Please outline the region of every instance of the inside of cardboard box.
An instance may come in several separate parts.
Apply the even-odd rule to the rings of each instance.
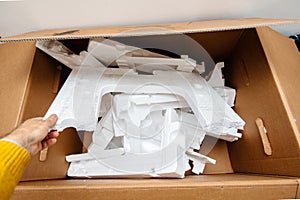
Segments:
[[[257,34],[255,29],[248,29],[246,30],[237,30],[202,33],[192,33],[187,35],[199,43],[204,47],[215,62],[225,61],[225,69],[224,69],[226,84],[231,87],[237,89],[237,96],[236,103],[234,108],[246,122],[246,126],[241,140],[228,145],[223,141],[219,141],[216,146],[208,155],[216,158],[217,162],[216,166],[207,165],[205,172],[207,174],[241,172],[249,172],[267,174],[276,174],[272,170],[264,168],[271,165],[261,165],[259,161],[267,162],[273,159],[279,159],[288,156],[292,146],[286,150],[286,146],[280,144],[282,141],[294,145],[288,137],[283,136],[284,132],[290,130],[289,123],[285,117],[281,122],[269,127],[270,122],[275,121],[282,118],[281,115],[285,115],[285,111],[283,107],[270,70]],[[22,121],[32,117],[44,115],[47,109],[55,97],[57,91],[54,87],[58,71],[60,71],[59,88],[61,86],[70,72],[70,70],[45,54],[38,50],[36,51],[26,92],[26,98],[22,107],[21,116]],[[30,163],[22,178],[23,181],[62,178],[65,176],[68,166],[65,160],[65,155],[77,153],[80,153],[82,149],[82,144],[75,130],[71,128],[66,130],[61,134],[59,142],[52,148],[49,149],[46,161],[41,162],[38,156],[32,158]],[[273,156],[268,156],[264,154],[262,143],[255,122],[256,117],[261,117],[265,120],[266,126],[269,132],[275,132],[282,135],[280,142],[275,137],[275,135],[269,134],[273,152]],[[136,40],[151,41],[156,40],[172,42],[167,34],[160,36],[145,36],[122,38],[116,38],[121,42],[131,45],[135,45]],[[88,40],[84,39],[80,40],[67,40],[61,41],[72,50],[77,53],[87,48]],[[287,175],[283,169],[278,174]],[[187,50],[186,54],[189,54],[191,50]],[[58,66],[62,66],[62,70],[59,70]],[[263,88],[268,88],[268,92]],[[252,165],[256,160],[256,165]]]
[[[57,66],[63,66],[60,72],[59,87],[61,87],[66,79],[71,70],[64,66],[37,49],[34,60],[29,81],[26,98],[22,111],[22,121],[35,116],[43,115],[55,97],[58,91],[53,91],[55,79],[59,70]],[[33,157],[27,169],[23,175],[22,181],[30,180],[34,180],[60,178],[63,171],[67,171],[68,164],[65,160],[65,155],[79,153],[82,148],[82,144],[75,130],[70,128],[66,130],[61,134],[59,142],[54,147],[49,149],[46,161],[42,162],[39,159],[39,155]],[[243,32],[243,30],[237,30],[235,31],[230,31],[207,33],[195,33],[188,36],[202,45],[212,58],[214,62],[225,61],[225,67],[227,61]],[[217,159],[217,165],[207,165],[203,174],[233,173],[226,143],[225,141],[218,141],[217,144],[215,139],[207,137],[204,142],[213,144],[210,149],[201,149],[200,152]],[[167,44],[171,44],[174,38],[166,36],[138,36],[140,37],[118,38],[112,38],[128,45],[137,46],[143,41],[144,48],[149,46],[152,51],[157,51],[162,54],[160,49],[156,47],[153,43],[160,43],[159,48],[169,48],[161,46],[162,40]],[[88,40],[83,39],[81,40],[63,40],[62,43],[75,52],[79,52],[87,49]],[[191,49],[186,48],[182,47],[187,55],[194,54],[198,54]],[[45,168],[49,168],[50,163],[54,171],[50,172],[48,171],[46,177],[44,174]],[[168,51],[162,52],[169,56],[175,56]],[[185,175],[193,175],[189,170]],[[188,44],[181,43],[183,46]]]

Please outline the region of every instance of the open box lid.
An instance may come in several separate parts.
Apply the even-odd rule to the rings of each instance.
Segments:
[[[283,24],[300,23],[300,19],[278,19],[256,18],[250,18],[246,19],[220,20],[205,21],[195,22],[188,22],[169,24],[160,24],[140,26],[117,26],[113,27],[91,28],[78,28],[70,29],[50,30],[46,30],[31,32],[19,35],[1,38],[0,42],[22,41],[35,40],[48,40],[79,39],[91,38],[104,37],[116,37],[150,35],[160,35],[171,34],[186,33],[205,32],[218,31],[253,28],[256,27],[276,25]]]

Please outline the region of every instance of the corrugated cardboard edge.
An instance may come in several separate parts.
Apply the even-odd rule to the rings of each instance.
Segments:
[[[245,19],[219,20],[204,21],[194,22],[188,22],[169,24],[157,24],[142,26],[117,26],[113,27],[91,28],[77,28],[71,29],[49,30],[37,31],[9,37],[0,38],[0,42],[22,41],[33,40],[52,40],[75,39],[95,38],[102,37],[115,37],[134,36],[157,35],[174,34],[187,33],[204,32],[219,31],[251,28],[265,26],[277,25],[281,24],[300,23],[300,19],[278,19],[256,18],[249,18]]]

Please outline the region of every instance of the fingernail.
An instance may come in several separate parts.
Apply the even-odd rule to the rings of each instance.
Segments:
[[[58,118],[56,114],[52,114],[50,117],[53,119],[57,119]]]

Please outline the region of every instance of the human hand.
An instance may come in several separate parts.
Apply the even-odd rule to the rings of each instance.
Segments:
[[[60,134],[56,131],[51,131],[49,134],[48,132],[56,123],[57,119],[58,119],[56,115],[50,115],[45,121],[41,118],[34,118],[27,120],[23,123],[16,129],[7,136],[6,137],[6,138],[14,140],[20,144],[20,145],[26,149],[27,149],[30,154],[30,155],[34,155],[38,153],[39,151],[43,149],[51,146],[55,144],[59,135]]]

